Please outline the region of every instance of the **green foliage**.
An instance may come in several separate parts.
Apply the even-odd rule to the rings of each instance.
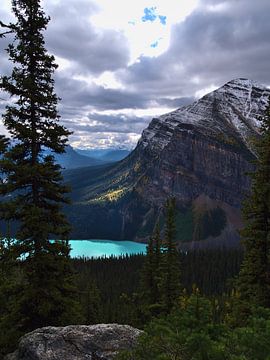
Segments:
[[[180,294],[181,290],[180,277],[180,267],[179,256],[178,252],[175,238],[176,234],[175,219],[176,206],[175,199],[174,198],[167,200],[166,209],[166,215],[165,236],[164,240],[162,244],[162,250],[160,268],[160,278],[159,287],[161,302],[166,312],[169,312],[172,308],[177,298]]]
[[[152,318],[150,317],[164,312],[168,313],[173,306],[180,292],[180,258],[176,246],[175,237],[176,233],[175,224],[175,199],[169,199],[166,204],[166,214],[165,233],[164,240],[161,239],[159,225],[158,223],[153,235],[149,239],[143,268],[141,274],[141,284],[139,292],[140,292],[142,312],[145,313],[145,317]]]
[[[1,303],[0,312],[0,359],[5,354],[13,350],[15,344],[14,343],[21,334],[19,326],[20,319],[14,311],[17,305],[16,302],[23,287],[23,284],[25,280],[19,263],[16,258],[16,252],[14,242],[8,238],[2,238],[0,241],[0,305]]]
[[[245,201],[243,212],[244,214],[245,226],[241,233],[243,244],[245,248],[245,255],[239,276],[238,285],[242,300],[255,305],[270,307],[270,106],[268,105],[264,116],[261,120],[261,136],[260,140],[255,142],[257,154],[257,160],[254,162],[256,166],[256,171],[250,174],[252,181],[252,189],[250,198]]]
[[[81,303],[84,314],[85,324],[95,324],[99,322],[100,322],[101,316],[101,297],[100,292],[95,282],[89,279],[86,288],[85,288],[80,292],[81,296]]]
[[[144,256],[140,255],[135,255],[131,256],[126,256],[118,258],[113,257],[109,258],[89,259],[82,258],[78,259],[72,259],[72,265],[77,275],[77,285],[80,296],[80,301],[84,314],[87,314],[87,305],[88,301],[93,302],[99,299],[99,304],[97,310],[93,309],[94,316],[98,317],[95,323],[110,323],[115,322],[137,326],[141,325],[141,321],[137,315],[137,300],[136,293],[139,287],[140,278],[139,273],[142,267]],[[94,292],[98,292],[98,295],[87,299],[87,287],[91,293],[94,286]]]
[[[213,315],[213,306],[209,300],[203,297],[195,290],[191,297],[186,297],[172,313],[166,317],[154,320],[145,328],[145,332],[141,337],[137,346],[133,351],[125,352],[121,354],[116,358],[119,360],[178,360],[255,360],[269,360],[270,348],[269,338],[270,332],[270,313],[264,309],[257,309],[253,311],[245,327],[230,328],[226,323],[218,323],[214,321]]]
[[[50,244],[47,252],[43,252],[27,258],[22,264],[25,275],[27,281],[18,301],[19,306],[18,311],[21,317],[22,331],[29,331],[28,329],[33,329],[49,325],[56,326],[71,324],[77,324],[84,320],[81,314],[81,310],[79,306],[77,290],[75,286],[75,277],[71,270],[70,262],[66,255],[66,245],[61,240]]]
[[[20,291],[12,291],[10,304],[0,317],[0,324],[7,323],[6,333],[17,329],[20,334],[45,325],[63,325],[80,320],[78,305],[76,299],[73,274],[70,267],[68,237],[70,226],[61,211],[62,205],[68,203],[66,195],[69,189],[63,185],[60,165],[56,164],[53,156],[44,154],[45,147],[55,153],[63,153],[69,132],[66,128],[59,124],[57,109],[58,98],[54,92],[54,82],[52,75],[57,66],[54,62],[54,57],[48,54],[45,48],[43,32],[46,28],[49,20],[41,8],[39,0],[34,1],[12,0],[12,8],[17,23],[9,25],[14,37],[7,49],[10,60],[15,64],[11,75],[1,77],[0,89],[8,93],[14,100],[7,108],[2,120],[13,140],[12,147],[2,136],[0,140],[0,150],[3,154],[0,161],[1,176],[6,180],[1,182],[0,189],[2,200],[0,207],[0,218],[7,222],[14,220],[18,222],[19,228],[15,235],[16,241],[13,247],[7,246],[5,251],[9,259],[13,259],[14,265],[10,273],[16,273],[18,262],[24,278],[20,283]],[[5,286],[2,290],[2,296],[7,296],[10,292]],[[15,347],[18,334],[14,334],[12,343]],[[51,242],[50,237],[63,240]]]
[[[144,281],[142,277],[146,257],[142,255],[134,255],[117,258],[83,259],[71,259],[75,271],[77,274],[77,286],[84,315],[87,311],[86,289],[90,286],[91,292],[92,283],[96,284],[100,297],[100,302],[98,307],[100,316],[96,322],[116,322],[128,324],[138,327],[144,326],[153,316],[157,316],[164,312],[160,296],[154,301],[149,301],[148,292],[144,285]],[[179,261],[181,265],[181,280],[182,286],[188,294],[192,293],[194,284],[200,288],[202,293],[210,297],[211,301],[218,300],[215,312],[215,318],[223,317],[222,311],[232,288],[227,280],[234,277],[238,274],[242,257],[242,251],[239,249],[217,249],[215,250],[201,250],[179,253]],[[157,278],[157,282],[161,281]]]
[[[150,318],[155,315],[157,315],[164,310],[164,306],[162,302],[162,290],[161,283],[163,275],[162,272],[162,264],[164,255],[163,250],[163,245],[162,240],[160,236],[160,229],[158,223],[153,234],[149,239],[146,256],[145,257],[143,267],[141,272],[141,276],[140,287],[139,292],[141,300],[140,305],[142,308],[142,313],[144,313],[146,318]]]

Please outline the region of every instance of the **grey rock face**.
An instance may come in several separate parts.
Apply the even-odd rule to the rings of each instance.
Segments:
[[[256,82],[246,79],[235,79],[190,105],[181,108],[152,120],[149,126],[143,133],[136,150],[141,160],[145,162],[144,167],[151,182],[143,186],[145,193],[152,194],[155,202],[161,205],[167,197],[172,195],[182,202],[192,201],[202,194],[235,207],[239,207],[243,198],[250,186],[250,179],[245,175],[253,169],[249,161],[255,156],[251,139],[258,137],[260,133],[260,118],[264,113],[270,94],[270,90]]]
[[[88,326],[81,325],[79,326],[55,327],[47,327],[39,329],[27,334],[20,339],[18,350],[14,353],[7,356],[5,360],[81,360],[85,359],[94,360],[111,360],[120,350],[131,349],[136,343],[138,336],[143,332],[128,325],[108,324],[99,324]]]
[[[270,90],[254,81],[246,79],[236,79],[229,82],[220,88],[206,95],[197,101],[190,105],[182,107],[172,112],[153,119],[148,128],[144,130],[141,138],[139,144],[146,148],[150,148],[154,153],[159,153],[171,142],[174,135],[178,132],[183,130],[203,135],[212,138],[214,138],[220,142],[238,143],[251,149],[250,143],[250,137],[259,132],[260,123],[259,118],[264,112],[270,94]]]
[[[228,241],[237,245],[242,224],[240,209],[243,200],[250,190],[250,178],[245,175],[254,169],[250,161],[256,156],[252,139],[260,137],[260,117],[264,114],[270,93],[270,89],[253,81],[246,79],[235,79],[191,104],[154,119],[144,131],[135,150],[125,159],[97,177],[91,176],[73,196],[79,207],[71,211],[76,215],[70,218],[75,228],[80,229],[84,226],[85,234],[76,233],[77,238],[87,238],[87,234],[96,230],[94,237],[99,238],[130,239],[144,241],[151,232],[167,198],[173,195],[176,199],[180,218],[182,209],[192,209],[192,219],[194,226],[192,241],[203,240],[205,244],[215,243],[219,246],[228,245]],[[217,241],[213,238],[198,238],[195,227],[200,225],[197,221],[203,212],[219,207],[226,213],[227,228],[222,238],[218,235]],[[96,225],[99,216],[107,223],[105,235]],[[118,199],[109,202],[107,194],[121,194]],[[181,244],[186,243],[190,244],[191,239],[181,239]],[[98,207],[102,199],[102,206]]]

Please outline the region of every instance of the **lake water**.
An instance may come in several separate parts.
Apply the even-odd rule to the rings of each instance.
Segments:
[[[71,240],[69,241],[71,248],[71,257],[95,257],[93,258],[102,257],[119,256],[128,254],[129,255],[142,253],[146,253],[146,244],[136,243],[138,242],[125,241],[101,240]]]

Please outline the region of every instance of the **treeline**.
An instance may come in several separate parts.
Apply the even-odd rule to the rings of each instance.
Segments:
[[[139,297],[142,275],[142,271],[146,258],[144,255],[134,255],[130,256],[103,258],[95,259],[83,258],[71,259],[76,274],[78,289],[86,323],[111,322],[116,322],[125,323],[142,327],[144,324],[142,320]],[[232,281],[239,272],[240,266],[243,256],[243,251],[239,248],[230,249],[226,248],[221,249],[205,250],[194,250],[179,253],[179,260],[182,285],[187,294],[191,294],[193,290],[194,286],[200,289],[201,293],[211,298],[215,296],[229,296],[232,291]],[[90,308],[94,309],[89,313]]]

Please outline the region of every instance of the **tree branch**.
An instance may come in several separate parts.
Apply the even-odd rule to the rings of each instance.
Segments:
[[[1,27],[10,28],[11,30],[12,26],[10,25],[4,24],[0,19],[0,25]]]
[[[13,33],[13,31],[6,31],[8,32],[0,33],[0,38],[5,37],[5,35],[10,34],[8,33]]]
[[[11,29],[2,33],[0,33],[0,38],[5,37],[5,35],[9,34],[10,33],[14,32],[15,28],[15,26],[11,24],[7,25],[8,24],[4,24],[0,19],[0,27],[3,28]]]

